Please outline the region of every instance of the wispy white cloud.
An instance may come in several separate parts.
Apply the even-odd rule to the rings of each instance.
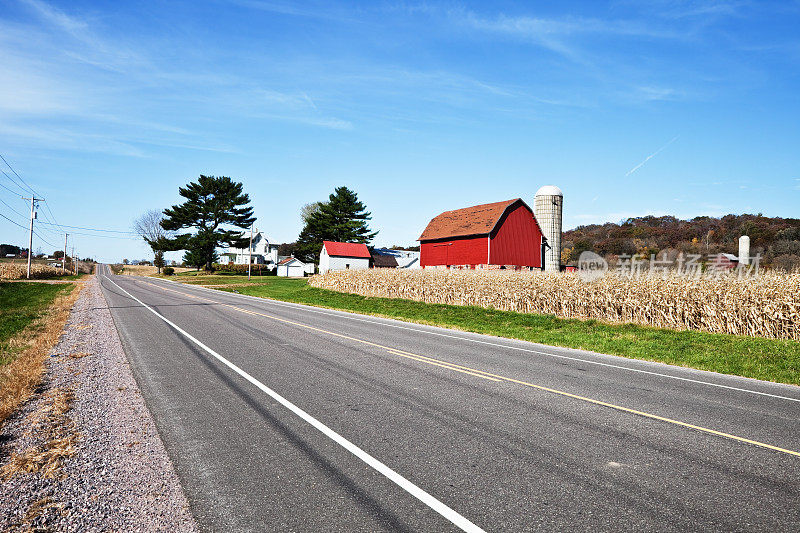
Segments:
[[[130,35],[113,31],[105,19],[96,19],[70,7],[61,9],[41,0],[17,0],[29,17],[14,21],[0,17],[0,54],[4,59],[4,68],[0,76],[0,135],[6,143],[58,150],[90,151],[137,157],[144,157],[153,145],[207,151],[228,152],[235,151],[213,127],[206,131],[209,121],[222,120],[221,114],[225,109],[240,121],[257,116],[282,121],[294,121],[311,127],[345,131],[353,128],[352,122],[320,108],[308,91],[283,91],[265,87],[252,88],[253,82],[220,69],[212,71],[197,67],[189,59],[190,53],[180,53],[185,61],[184,69],[165,59],[165,51],[181,49],[183,45],[167,36],[151,41],[126,41]],[[206,123],[198,128],[200,119]],[[238,106],[244,100],[248,106]]]
[[[682,93],[672,88],[651,86],[642,86],[636,88],[635,91],[640,99],[648,101],[675,100],[682,96]]]
[[[666,148],[679,138],[679,136],[676,136],[660,148],[648,156],[640,163],[634,167],[625,174],[626,177],[629,176],[635,172],[645,164],[651,159],[657,155]]]
[[[68,15],[62,11],[46,3],[39,0],[21,0],[22,3],[27,5],[38,13],[40,17],[52,25],[62,30],[79,39],[83,39],[87,36],[88,24],[84,21]]]
[[[312,2],[283,2],[263,0],[230,0],[230,3],[247,8],[272,13],[297,17],[316,18],[320,19],[335,20],[345,22],[357,22],[359,19],[347,15],[341,10],[333,8],[332,3],[322,3],[316,4]]]
[[[469,11],[452,10],[449,15],[460,24],[484,32],[524,40],[536,44],[575,61],[585,62],[584,53],[579,43],[580,39],[589,36],[624,37],[656,39],[673,39],[681,35],[671,30],[659,28],[645,21],[631,20],[607,20],[575,17],[549,18],[530,16],[511,16],[503,15],[493,18],[483,17]]]
[[[71,128],[61,127],[50,125],[42,127],[36,125],[30,126],[17,126],[0,120],[0,139],[4,139],[9,145],[12,141],[16,144],[51,150],[84,152],[91,153],[103,153],[121,156],[142,158],[147,157],[146,152],[132,144],[104,134],[94,134],[77,131]]]
[[[738,0],[662,0],[649,2],[647,8],[659,16],[667,18],[678,19],[693,18],[700,17],[705,18],[719,16],[741,16],[743,8],[751,4],[751,2]],[[636,2],[641,6],[643,3]]]
[[[302,121],[310,124],[337,130],[353,130],[353,124],[349,121],[331,117],[329,118],[322,117],[318,118],[311,118]]]

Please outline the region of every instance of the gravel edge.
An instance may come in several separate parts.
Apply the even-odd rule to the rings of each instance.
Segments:
[[[174,468],[136,383],[96,276],[92,276],[85,285],[71,313],[59,342],[51,351],[42,384],[30,400],[0,428],[0,464],[6,464],[12,456],[42,445],[46,440],[48,431],[30,431],[32,421],[48,408],[48,399],[57,391],[74,391],[75,399],[66,416],[71,420],[61,426],[79,434],[74,454],[66,457],[56,477],[47,479],[40,473],[20,473],[8,480],[0,480],[0,530],[115,531],[160,531],[193,532],[198,530]],[[90,354],[76,359],[68,356],[77,353]]]

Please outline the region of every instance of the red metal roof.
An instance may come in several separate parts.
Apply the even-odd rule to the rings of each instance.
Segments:
[[[365,258],[369,259],[371,256],[366,244],[360,243],[347,243],[328,241],[324,241],[323,244],[329,256],[339,256],[346,257]]]
[[[284,265],[291,262],[292,261],[297,260],[293,257],[289,257],[282,260],[277,264],[280,265]]]
[[[486,235],[492,232],[508,207],[521,200],[518,198],[510,200],[480,205],[444,212],[432,219],[427,226],[418,240],[420,241],[472,235]]]

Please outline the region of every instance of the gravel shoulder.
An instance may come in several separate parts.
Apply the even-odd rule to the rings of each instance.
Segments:
[[[0,530],[113,531],[165,531],[190,532],[198,531],[179,480],[132,374],[107,305],[96,277],[87,280],[58,343],[51,351],[45,376],[34,397],[0,428],[0,464],[3,468],[0,478]]]

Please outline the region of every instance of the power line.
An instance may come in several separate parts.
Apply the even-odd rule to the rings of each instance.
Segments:
[[[56,249],[59,247],[55,245],[45,239],[38,233],[34,230],[33,233],[35,235],[42,241],[46,244]]]
[[[28,217],[31,215],[25,215],[21,213],[8,204],[1,198],[0,197],[0,201],[8,207],[18,215],[22,217],[23,217],[23,219]],[[43,227],[41,228],[48,232],[55,235],[59,235],[59,233],[52,229],[47,227]],[[39,224],[46,224],[48,223],[42,222],[40,220]]]
[[[49,206],[49,202],[46,201],[48,200],[43,200],[45,203],[47,210],[50,214],[52,218],[53,222],[63,230],[65,229],[57,222],[56,218],[51,209]]]
[[[42,213],[48,221],[39,221],[40,227],[51,234],[58,234],[58,232],[47,226],[54,226],[59,228],[65,233],[67,233],[66,228],[95,232],[119,234],[120,235],[105,235],[93,233],[85,233],[78,231],[70,231],[70,235],[78,235],[94,237],[131,240],[139,240],[138,233],[131,231],[111,230],[105,229],[65,225],[59,224],[47,200],[41,199],[45,204],[47,212],[42,211]],[[27,189],[36,196],[36,192],[19,174],[0,153],[0,158],[16,177],[17,181],[3,169],[0,170],[15,186],[25,193]],[[40,240],[52,247],[57,247],[45,239],[38,233],[34,229],[33,234],[37,236]],[[18,215],[24,217],[24,215],[16,210],[0,198],[1,202]],[[24,229],[29,229],[0,213],[3,218]],[[2,187],[16,195],[17,193],[2,183],[0,183]]]
[[[54,222],[47,214],[46,212],[42,211],[42,214],[48,222]],[[44,199],[41,200],[44,201]]]
[[[1,172],[16,186],[24,193],[26,193],[26,191],[19,186],[6,172],[1,169],[0,168],[0,172]],[[11,189],[5,185],[1,182],[0,181],[0,186],[1,186],[16,196],[18,196],[20,193]]]
[[[18,223],[4,215],[5,214],[0,213],[0,217],[2,217],[19,227],[27,231],[30,229]],[[46,244],[47,244],[52,247],[56,248],[56,246],[51,243],[43,238],[43,237],[34,230],[33,234],[35,235]]]
[[[28,185],[10,164],[5,159],[2,154],[0,154],[0,158],[8,167],[12,172],[28,189],[32,193],[36,196],[37,192],[33,190],[33,188]]]
[[[36,192],[18,173],[5,158],[1,153],[0,158],[24,187],[28,189],[33,195],[31,198],[31,217],[33,217],[33,208],[38,196]],[[31,218],[31,225],[29,229],[31,235],[35,235],[44,243],[54,248],[58,247],[47,240],[33,229],[33,218]],[[24,192],[26,190],[18,184],[12,177],[7,174],[4,170],[0,169],[7,178]],[[28,265],[29,269],[28,275],[30,278],[30,258],[33,254],[32,247],[32,242],[29,242],[29,248],[28,253],[29,261]],[[56,220],[47,202],[46,207],[53,222],[57,224]],[[4,215],[1,216],[6,219],[15,224],[25,229],[24,226],[20,225]],[[3,201],[4,204],[21,216],[21,214]],[[48,213],[43,213],[48,220],[49,220]],[[56,233],[46,228],[42,228],[52,233]],[[12,192],[10,188],[2,186]],[[45,201],[42,197],[40,201]],[[63,252],[66,254],[66,250]]]
[[[1,153],[0,158],[24,186],[34,194],[34,198],[37,194],[35,190],[31,187],[7,161]],[[49,222],[50,220],[50,225],[54,225],[57,226],[63,230],[64,228],[59,224],[46,199],[42,198],[42,200],[45,204],[47,211],[42,213]],[[1,169],[0,170],[7,178],[25,193],[25,189],[21,187],[13,179],[8,173]],[[47,228],[42,228],[56,235],[56,232]],[[3,185],[3,187],[12,192],[9,188]],[[49,224],[46,222],[40,222],[40,224]],[[40,238],[41,236],[37,234]]]
[[[141,238],[131,236],[117,235],[110,235],[94,234],[71,231],[68,235],[80,235],[93,237],[98,238],[122,239],[127,240],[132,240],[137,241]]]
[[[13,224],[29,232],[29,228],[22,225],[3,214],[0,212],[0,216]],[[42,241],[46,244],[54,248],[58,247],[45,239],[38,233],[34,229],[33,234],[35,235]]]
[[[1,198],[0,197],[0,202],[1,202],[5,205],[12,211],[18,215],[24,217],[22,218],[26,218],[26,216],[15,209]]]
[[[37,226],[40,230],[44,230],[46,232],[50,235],[56,236],[60,236],[64,234],[60,232],[51,228],[41,225],[45,223],[39,221],[37,225]]]
[[[51,224],[43,222],[40,222],[40,224],[58,225],[59,227],[66,228],[79,229],[93,231],[114,233],[118,233],[134,235],[138,235],[138,233],[133,231],[112,230],[95,228],[74,226],[57,224]]]
[[[18,226],[27,231],[29,228],[26,227],[18,223],[4,215],[5,214],[0,213],[0,216],[4,218],[10,222]]]

